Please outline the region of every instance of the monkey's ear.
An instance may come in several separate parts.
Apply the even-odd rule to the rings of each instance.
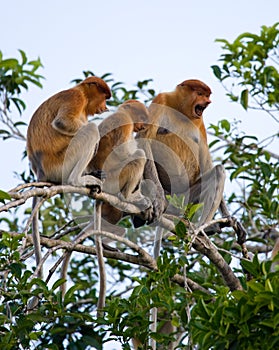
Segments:
[[[121,106],[122,109],[127,110],[131,110],[132,109],[132,105],[129,103],[123,103]]]

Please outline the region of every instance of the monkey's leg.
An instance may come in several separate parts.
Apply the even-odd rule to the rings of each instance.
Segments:
[[[144,156],[144,151],[138,150],[136,153],[138,154],[137,158],[129,162],[121,171],[119,178],[119,182],[120,192],[119,196],[125,200],[135,204],[143,211],[147,210],[147,209],[151,208],[152,204],[150,199],[141,193],[141,184],[143,177],[144,168],[146,160]],[[138,157],[142,156],[142,158]]]
[[[223,198],[224,185],[225,179],[225,173],[224,169],[222,165],[217,165],[212,169],[206,172],[190,189],[190,194],[189,203],[203,203],[202,212],[198,220],[197,215],[194,216],[194,221],[198,221],[199,225],[201,225],[211,220],[218,209]]]
[[[68,147],[66,152],[63,167],[63,182],[71,184],[75,186],[81,186],[96,187],[101,190],[102,181],[94,176],[88,175],[84,175],[84,172],[88,164],[92,158],[97,147],[100,138],[98,129],[96,125],[92,123],[90,123],[80,128],[76,134],[73,138]]]
[[[153,193],[150,194],[146,193],[150,188],[150,184],[146,184],[143,178],[144,167],[145,163],[145,159],[136,159],[130,163],[122,170],[120,178],[120,182],[121,192],[119,195],[120,198],[123,197],[123,199],[132,203],[138,206],[141,212],[140,214],[136,215],[132,215],[132,220],[135,228],[142,226],[146,223],[151,223],[154,217],[154,208],[152,204],[152,198]],[[144,189],[145,192],[143,195],[142,191]],[[153,187],[151,189],[154,193],[154,189]],[[126,179],[126,182],[122,181]]]
[[[153,213],[152,218],[148,221],[150,223],[159,219],[167,207],[167,203],[164,190],[158,176],[158,172],[155,165],[154,159],[154,155],[151,148],[151,141],[144,138],[137,139],[139,147],[144,150],[146,156],[146,160],[143,177],[147,182],[151,182],[153,184],[150,192],[147,189],[147,193],[143,190],[144,195],[149,197],[152,201],[153,209]]]
[[[241,245],[245,244],[247,233],[242,224],[230,215],[223,197],[225,177],[225,172],[222,165],[218,165],[204,174],[190,189],[190,196],[189,203],[203,203],[202,213],[199,219],[198,214],[191,220],[201,225],[211,220],[218,209],[219,209],[223,217],[230,219],[225,223],[219,223],[209,226],[205,231],[208,235],[222,232],[221,228],[228,227],[233,227],[238,239],[237,242]]]
[[[123,167],[120,173],[119,180],[119,184],[120,190],[122,194],[126,199],[133,198],[134,194],[137,190],[140,195],[139,184],[143,177],[144,168],[146,160],[144,151],[138,149],[133,155],[134,159],[130,159],[129,163]]]

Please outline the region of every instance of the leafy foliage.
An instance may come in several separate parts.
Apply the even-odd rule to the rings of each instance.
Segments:
[[[225,143],[225,149],[222,161],[229,173],[231,181],[237,180],[241,185],[241,192],[235,191],[229,199],[230,202],[237,204],[238,208],[242,208],[242,220],[248,228],[254,232],[256,227],[259,231],[263,226],[266,230],[273,228],[278,224],[279,210],[278,202],[279,198],[278,187],[279,163],[265,147],[260,145],[257,137],[250,135],[245,135],[239,132],[237,125],[231,124],[227,121],[219,121],[217,125],[211,125],[214,134],[217,138],[212,145],[215,147]]]
[[[77,283],[68,290],[63,299],[59,287],[64,281],[60,279],[56,280],[51,288],[42,280],[34,277],[32,273],[22,261],[19,251],[22,244],[22,236],[11,237],[8,233],[3,233],[0,245],[0,272],[6,277],[1,279],[0,288],[1,294],[0,317],[0,347],[7,350],[20,348],[25,349],[35,348],[38,349],[59,349],[63,348],[74,349],[78,347],[84,349],[88,346],[93,346],[97,349],[101,349],[101,336],[99,331],[92,330],[93,316],[84,309],[82,312],[77,306],[78,295],[82,285]],[[28,312],[28,300],[36,295],[40,300],[39,307],[31,312]]]
[[[192,311],[192,318],[190,324],[190,330],[192,338],[194,344],[198,344],[203,349],[268,349],[272,350],[279,346],[279,306],[278,302],[279,294],[278,284],[279,280],[279,273],[270,272],[271,262],[259,262],[256,256],[252,262],[244,261],[245,268],[253,275],[253,279],[247,282],[245,290],[231,292],[225,287],[215,287],[214,301],[206,295],[199,299]]]
[[[23,50],[19,50],[21,58],[21,62],[15,58],[10,58],[4,59],[1,50],[0,53],[0,121],[4,126],[5,128],[0,130],[0,136],[4,139],[12,137],[21,139],[25,139],[19,128],[20,126],[27,125],[22,121],[14,122],[9,116],[13,104],[20,115],[25,110],[26,106],[23,100],[18,97],[22,90],[28,90],[30,83],[42,88],[42,85],[40,81],[43,77],[37,73],[37,70],[43,66],[39,58],[36,60],[28,61],[26,54]]]
[[[251,33],[244,33],[240,35],[231,43],[224,39],[215,40],[223,44],[222,49],[226,52],[221,55],[220,61],[224,64],[221,66],[216,65],[212,66],[213,72],[218,79],[223,83],[229,80],[233,80],[240,89],[237,91],[228,90],[228,95],[232,101],[239,102],[246,110],[249,106],[266,110],[270,113],[278,112],[279,104],[279,92],[277,87],[279,86],[278,59],[279,32],[278,29],[279,23],[275,23],[274,25],[269,27],[265,26],[261,26],[261,32],[259,35]],[[232,84],[234,88],[235,83]]]
[[[181,221],[176,222],[176,235],[171,235],[163,239],[164,251],[157,261],[156,269],[149,270],[144,266],[139,266],[112,258],[106,260],[109,289],[104,314],[97,316],[96,311],[99,284],[97,262],[93,256],[85,253],[73,253],[68,271],[68,290],[63,298],[60,287],[64,280],[58,277],[56,272],[48,282],[36,277],[32,247],[25,242],[25,230],[30,214],[30,207],[23,212],[17,209],[8,211],[14,218],[1,217],[0,221],[6,228],[1,231],[0,256],[0,347],[6,349],[103,349],[109,340],[117,340],[124,349],[129,349],[132,337],[140,340],[142,349],[150,349],[150,339],[156,340],[158,349],[166,349],[170,342],[181,337],[178,349],[276,349],[279,344],[278,288],[279,270],[272,271],[271,262],[260,262],[257,250],[264,251],[268,249],[267,234],[276,230],[279,216],[278,201],[278,155],[269,150],[278,136],[275,132],[262,141],[252,135],[246,135],[240,130],[238,123],[223,119],[210,128],[214,138],[211,144],[212,153],[219,155],[222,149],[222,161],[230,175],[230,179],[234,186],[240,183],[240,191],[233,189],[227,200],[231,209],[250,233],[248,248],[256,254],[253,261],[243,260],[238,266],[239,248],[235,245],[234,234],[229,230],[211,238],[224,259],[224,263],[230,265],[241,282],[243,290],[229,291],[218,269],[211,260],[192,248],[191,232],[185,225],[200,207],[185,204],[183,197],[174,196],[168,200],[183,213]],[[213,73],[226,89],[231,100],[239,103],[249,112],[256,108],[268,113],[274,120],[278,120],[278,23],[270,27],[263,26],[259,35],[244,33],[231,43],[224,39],[218,40],[223,46],[224,53],[220,59],[221,64],[212,66]],[[21,63],[16,59],[5,59],[0,55],[1,132],[3,140],[12,137],[24,139],[17,122],[11,119],[12,106],[16,107],[21,116],[26,106],[19,96],[31,83],[41,87],[41,77],[36,71],[42,67],[40,60],[28,61],[25,53],[20,49]],[[59,195],[45,201],[40,211],[42,238],[67,242],[77,235],[92,213],[92,199],[75,196],[76,203],[69,203],[66,198]],[[111,87],[113,97],[108,103],[114,108],[127,99],[140,99],[147,103],[157,94],[151,87],[151,78],[140,81],[131,88],[127,88],[124,83],[115,81],[110,72],[101,76]],[[125,219],[120,224],[127,229],[127,237],[146,251],[150,253],[153,237],[153,227],[146,227],[136,230],[132,228],[129,220]],[[47,248],[48,259],[45,269],[58,272],[59,260],[63,254],[57,249]],[[150,330],[150,311],[157,307],[159,324],[157,330]],[[173,333],[161,334],[160,329],[167,321],[173,326]],[[40,301],[35,309],[28,309],[29,302],[35,295]],[[10,194],[0,190],[0,202],[7,203],[10,199]],[[118,254],[131,254],[130,249],[120,244]],[[33,178],[24,173],[19,176],[24,183]],[[88,238],[83,246],[93,246],[93,238]],[[190,280],[199,287],[191,289],[186,280]],[[90,71],[83,71],[84,77],[95,74]],[[179,275],[181,283],[174,279]],[[77,84],[82,79],[74,79]]]
[[[107,303],[105,320],[110,329],[112,336],[116,336],[119,341],[124,345],[132,338],[140,339],[143,349],[147,349],[149,336],[156,340],[159,346],[165,346],[175,339],[175,334],[161,334],[159,331],[150,333],[149,327],[150,323],[149,317],[150,311],[153,307],[159,308],[158,315],[159,321],[158,330],[167,320],[174,326],[179,326],[182,320],[187,320],[185,308],[188,304],[187,297],[187,293],[185,289],[171,282],[171,278],[180,271],[180,265],[175,257],[164,252],[158,261],[158,272],[149,272],[146,276],[134,279],[136,284],[129,298],[130,299],[112,297]]]

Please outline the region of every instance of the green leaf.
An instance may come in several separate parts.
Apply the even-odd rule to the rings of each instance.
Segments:
[[[19,49],[20,55],[21,53],[22,61],[22,65],[26,64],[27,62],[27,57],[24,51]]]
[[[52,288],[52,292],[53,291],[59,287],[65,282],[66,282],[66,279],[61,278],[63,279],[59,279],[53,284]]]
[[[10,268],[12,273],[18,278],[22,277],[21,276],[22,268],[22,264],[18,263],[12,263],[11,265],[10,263]]]
[[[0,64],[0,69],[1,67],[6,68],[6,70],[10,69],[14,69],[16,68],[18,64],[18,60],[16,59],[10,58],[12,59],[6,59],[1,61]]]
[[[203,298],[202,297],[199,301],[199,311],[201,312],[201,316],[205,318],[206,319],[211,316],[211,313],[206,304]]]
[[[247,110],[248,106],[248,99],[249,93],[248,89],[246,89],[242,91],[241,94],[240,98],[240,102],[244,109]]]
[[[256,280],[253,280],[249,281],[249,287],[254,291],[257,293],[264,292],[265,289],[263,285],[257,281]]]
[[[2,190],[0,190],[0,200],[6,200],[4,199],[11,200],[11,196],[6,192]]]
[[[271,166],[267,163],[260,163],[260,167],[265,177],[268,178],[271,176],[272,172]]]
[[[245,260],[243,260],[242,259],[241,264],[243,268],[254,276],[257,276],[258,272],[258,266],[253,263],[253,262]]]
[[[190,204],[187,206],[186,213],[185,213],[190,220],[192,219],[194,215],[198,212],[198,210],[202,208],[204,204],[202,203],[198,203],[196,204]]]
[[[15,128],[16,127],[21,126],[25,126],[28,124],[24,123],[26,122],[21,121],[14,123]]]
[[[209,148],[211,148],[216,144],[220,142],[220,140],[219,139],[215,139],[217,140],[213,140],[211,143],[210,141]]]
[[[185,224],[181,221],[179,221],[175,226],[175,231],[178,237],[183,238],[184,238],[187,231],[186,228]]]
[[[228,120],[224,119],[220,121],[221,127],[227,131],[225,132],[229,132],[231,128],[231,126]]]
[[[220,80],[221,80],[222,76],[222,72],[219,66],[215,65],[211,66],[211,67],[215,76]]]
[[[81,289],[81,286],[79,285],[75,285],[71,287],[70,287],[65,294],[64,298],[65,304],[67,304],[72,301],[74,296],[74,292],[79,289]]]

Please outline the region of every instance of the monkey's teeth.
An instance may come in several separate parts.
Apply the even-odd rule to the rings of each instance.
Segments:
[[[196,106],[195,107],[195,111],[198,116],[201,116],[205,108],[206,107],[200,106],[202,105],[198,105]]]

